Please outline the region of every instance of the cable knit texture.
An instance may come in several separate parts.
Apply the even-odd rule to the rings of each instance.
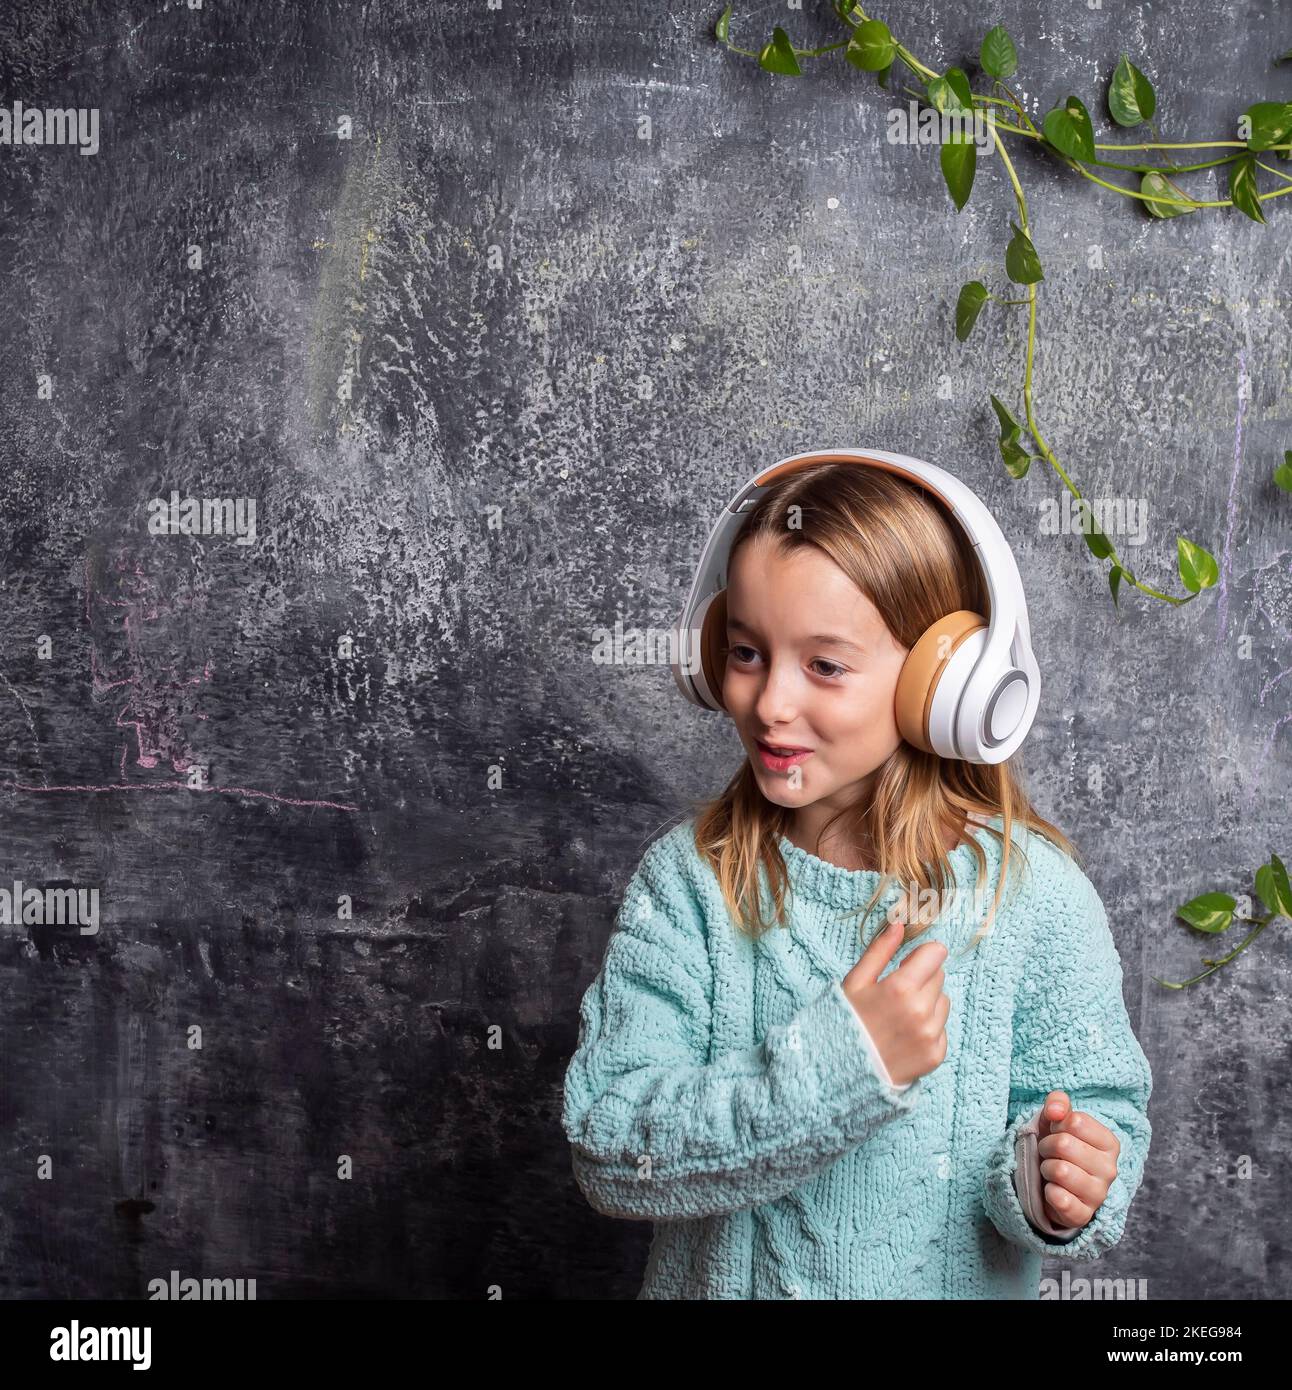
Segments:
[[[695,851],[691,819],[651,844],[628,885],[599,973],[582,998],[577,1049],[566,1072],[562,1118],[577,1183],[591,1205],[604,1214],[656,1223],[639,1299],[1038,1298],[1042,1257],[1093,1260],[1119,1241],[1149,1153],[1151,1072],[1123,1005],[1121,966],[1102,902],[1085,872],[1046,839],[1014,827],[1028,867],[1013,853],[1005,895],[986,937],[966,951],[992,900],[1000,868],[1001,844],[982,824],[972,830],[988,861],[981,890],[972,848],[962,843],[950,854],[960,892],[921,936],[903,943],[884,975],[927,940],[946,944],[947,1056],[937,1068],[902,1088],[892,1086],[841,984],[901,890],[891,884],[863,926],[859,911],[880,881],[878,872],[842,870],[781,839],[790,879],[789,924],[754,941],[730,923],[715,875]],[[1067,1090],[1074,1108],[1098,1118],[1120,1141],[1117,1178],[1090,1222],[1063,1240],[1030,1225],[1014,1179],[1032,1121],[1052,1089]]]

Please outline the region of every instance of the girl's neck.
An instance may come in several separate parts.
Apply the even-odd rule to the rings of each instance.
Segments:
[[[834,830],[819,847],[815,843],[817,836],[815,832],[804,833],[795,822],[786,833],[787,838],[798,847],[832,865],[850,871],[874,872],[877,868],[873,847],[868,841],[862,844],[846,840],[838,829]],[[967,822],[957,831],[947,831],[943,839],[944,847],[949,853],[960,844],[967,830]]]

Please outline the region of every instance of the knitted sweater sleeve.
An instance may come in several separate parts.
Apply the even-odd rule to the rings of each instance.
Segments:
[[[605,1214],[629,1219],[672,1220],[699,1218],[753,1207],[789,1193],[918,1102],[920,1079],[900,1092],[877,1072],[865,1030],[838,980],[832,980],[783,1024],[771,1028],[761,1042],[710,1058],[713,984],[703,908],[661,842],[655,842],[632,877],[598,976],[582,997],[578,1046],[566,1072],[562,1118],[577,1183],[592,1207]]]
[[[1141,1184],[1152,1133],[1147,1111],[1152,1085],[1150,1066],[1131,1028],[1122,995],[1122,969],[1103,904],[1091,881],[1064,855],[1058,874],[1045,874],[1041,890],[1030,895],[1033,937],[1015,1006],[1007,1130],[998,1141],[985,1176],[984,1205],[993,1224],[1009,1240],[1039,1254],[1082,1260],[1096,1258],[1121,1240],[1131,1201]],[[1029,1161],[1029,1133],[1035,1141],[1035,1119],[1050,1090],[1066,1090],[1074,1110],[1089,1114],[1114,1134],[1120,1144],[1116,1176],[1104,1200],[1085,1227],[1051,1228],[1059,1233],[1052,1238],[1030,1225],[1014,1182],[1016,1166]],[[1060,851],[1047,847],[1042,854],[1053,865]],[[1029,1174],[1019,1171],[1027,1188]]]

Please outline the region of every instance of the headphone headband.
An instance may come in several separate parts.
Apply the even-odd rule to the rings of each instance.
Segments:
[[[770,485],[787,475],[824,463],[845,463],[881,468],[926,488],[945,504],[968,538],[983,575],[990,601],[984,637],[981,624],[935,667],[925,702],[923,745],[945,757],[985,763],[1002,762],[1020,746],[1035,717],[1040,691],[1039,671],[1031,648],[1026,599],[1016,561],[995,518],[971,489],[945,470],[921,460],[883,450],[829,449],[793,455],[760,472],[737,492],[718,518],[705,545],[682,613],[674,629],[673,672],[680,691],[692,702],[714,711],[724,708],[705,671],[705,613],[725,593],[731,547],[751,512]]]

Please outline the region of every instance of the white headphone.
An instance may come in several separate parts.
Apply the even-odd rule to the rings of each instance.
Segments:
[[[842,449],[814,451],[789,457],[758,474],[736,494],[716,522],[706,544],[685,605],[672,634],[673,673],[679,689],[695,705],[722,712],[721,689],[725,664],[727,571],[732,544],[768,485],[785,475],[823,463],[852,463],[884,469],[926,487],[945,503],[968,536],[985,579],[989,597],[989,617],[959,609],[935,622],[909,651],[899,677],[895,701],[896,722],[904,740],[947,759],[990,764],[1003,762],[1019,748],[1033,724],[1040,696],[1039,670],[1031,647],[1026,601],[1016,561],[995,519],[978,497],[957,478],[930,463],[887,451]]]

